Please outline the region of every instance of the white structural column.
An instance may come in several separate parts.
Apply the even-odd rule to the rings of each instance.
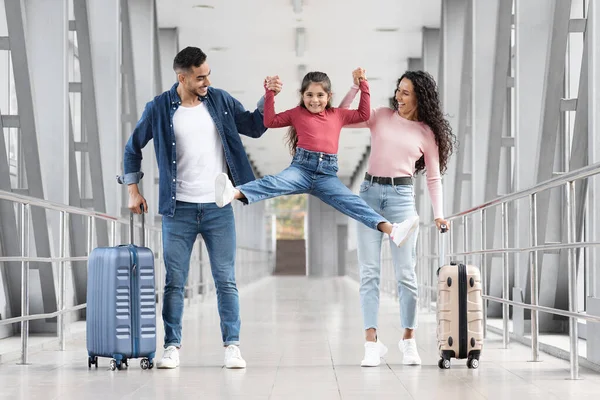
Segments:
[[[16,104],[11,104],[11,85],[15,88],[8,78],[10,76],[8,27],[4,7],[4,2],[0,1],[0,93],[5,93],[10,95],[0,96],[0,190],[11,191],[10,158],[14,158],[14,154],[8,152],[11,145],[11,132],[17,129],[4,129],[3,116],[15,114]],[[21,264],[16,262],[11,263],[5,262],[0,264],[0,311],[5,318],[10,318],[19,315],[20,303],[16,300],[20,298],[20,291],[19,286]],[[0,212],[2,216],[0,220],[0,246],[2,246],[2,255],[19,257],[20,253],[16,217],[13,203],[0,201]],[[0,339],[13,335],[13,326],[8,325],[0,327]]]
[[[123,150],[121,142],[121,61],[120,57],[121,41],[119,16],[120,12],[120,0],[87,0],[87,4],[93,76],[95,87],[95,95],[100,143],[100,151],[102,156],[103,176],[103,181],[106,193],[106,212],[111,215],[119,215],[121,201],[115,176],[122,172],[122,166]]]
[[[32,89],[33,107],[36,124],[43,189],[46,199],[59,203],[69,204],[69,137],[68,52],[68,0],[49,2],[42,0],[25,0],[26,34],[26,42],[29,59],[29,66]],[[58,256],[59,240],[59,213],[48,212],[46,217],[49,224],[50,234],[50,248],[52,256]],[[45,324],[45,321],[31,321],[31,329],[36,329],[36,325]],[[35,304],[41,304],[34,300],[29,312],[42,312],[43,310],[35,310]],[[40,282],[41,285],[55,284],[55,282]],[[54,268],[55,281],[58,276],[58,269]]]
[[[455,154],[454,183],[453,198],[447,200],[448,204],[452,204],[451,209],[457,211],[466,208],[466,204],[471,196],[468,195],[473,185],[471,177],[472,175],[471,154],[472,148],[472,128],[471,124],[472,106],[473,68],[473,54],[474,48],[473,43],[474,39],[473,30],[473,18],[474,0],[468,0],[465,11],[463,40],[462,67],[460,82],[458,112],[458,120],[456,126],[455,134],[460,145],[456,150]]]
[[[464,26],[468,0],[448,0],[442,2],[441,41],[441,53],[438,82],[442,101],[442,105],[454,132],[457,133],[460,99],[460,89],[463,59],[463,39],[465,31]],[[444,199],[453,199],[455,177],[456,157],[453,157],[450,161],[447,175],[444,180]],[[451,201],[446,201],[446,210],[448,214],[458,211],[451,208]]]
[[[600,4],[596,1],[589,2],[587,33],[588,37],[587,47],[588,53],[588,98],[589,102],[588,125],[588,151],[590,163],[600,163]],[[589,291],[587,299],[586,310],[587,314],[600,315],[600,249],[592,248],[589,253],[589,272],[586,278]],[[600,177],[597,176],[590,181],[588,196],[588,233],[588,240],[596,242],[600,241],[600,199]],[[600,324],[587,323],[587,357],[589,361],[600,364]]]
[[[8,40],[4,40],[5,45],[9,45],[16,97],[18,107],[10,110],[14,116],[2,117],[2,125],[18,128],[18,159],[17,174],[18,182],[13,182],[12,191],[24,193],[37,198],[45,198],[39,155],[40,150],[39,146],[34,106],[30,66],[31,62],[27,49],[27,20],[24,2],[10,1],[4,1],[8,33]],[[31,307],[23,307],[22,311],[28,308],[32,313],[36,309],[41,309],[45,312],[54,312],[57,304],[54,283],[53,271],[42,263],[32,262],[29,264],[30,272],[24,275],[29,278],[25,283],[26,290],[30,289],[29,295],[25,294],[18,297],[11,295],[12,306],[23,304],[23,297],[29,298]],[[35,254],[39,257],[47,257],[51,256],[51,250],[46,211],[34,206],[31,210],[31,226],[27,225],[33,229],[31,238],[35,244]],[[55,330],[55,324],[51,320],[47,325],[45,321],[34,325],[35,330],[46,331],[51,331]],[[28,329],[29,323],[23,321],[21,329]],[[26,362],[26,355],[21,361]],[[20,281],[17,287],[22,288]]]
[[[423,66],[423,70],[431,74],[438,86],[440,82],[439,77],[440,60],[441,32],[439,28],[435,28],[423,27],[422,32],[423,37],[421,58]],[[426,187],[425,177],[421,175],[415,180],[415,189],[417,193],[416,202],[418,212],[422,223],[428,223],[433,220],[433,214],[430,197]],[[426,266],[427,273],[430,277],[428,282],[433,282],[433,278],[437,267],[437,260],[420,260],[428,265]],[[427,246],[432,249],[436,248],[436,239],[434,235],[424,235],[421,231],[420,240],[428,240]],[[444,199],[444,212],[448,213],[450,210],[448,199]],[[443,185],[446,185],[445,177],[442,178]]]
[[[155,0],[128,0],[132,47],[133,51],[133,61],[135,80],[135,87],[137,110],[137,115],[141,116],[147,102],[151,101],[157,95],[155,79],[157,67],[154,56],[156,35],[155,14]],[[152,205],[149,204],[149,220],[154,221],[157,214],[158,185],[154,182],[158,181],[157,164],[153,146],[147,145],[143,151],[142,171],[144,171],[144,196],[148,199],[152,199]]]
[[[346,224],[348,218],[317,198],[309,195],[307,203],[307,224],[306,228],[307,246],[307,275],[312,276],[337,276],[339,273],[338,256],[338,231],[337,224]]]
[[[165,91],[169,90],[176,81],[176,76],[173,70],[173,62],[174,58],[179,51],[179,45],[178,28],[159,28],[158,34],[160,57],[160,63],[161,61],[160,69],[162,84],[162,90]]]
[[[588,125],[589,133],[588,137],[589,143],[588,147],[590,163],[596,163],[600,162],[600,5],[596,2],[589,2],[588,25],[588,78],[589,102]],[[600,241],[600,208],[595,205],[600,204],[600,177],[595,177],[590,186],[589,209],[591,225],[590,236],[590,241]],[[592,253],[592,258],[590,264],[595,266],[590,273],[590,293],[593,297],[600,298],[600,249],[595,248]]]
[[[492,95],[494,64],[494,58],[496,49],[498,16],[501,0],[492,0],[483,2],[474,2],[474,34],[473,75],[472,94],[473,100],[471,120],[472,125],[473,147],[474,152],[472,174],[472,199],[465,199],[467,207],[483,203],[485,199],[485,188],[487,153],[490,130],[490,121],[492,109]],[[476,240],[478,236],[474,234],[472,239]]]

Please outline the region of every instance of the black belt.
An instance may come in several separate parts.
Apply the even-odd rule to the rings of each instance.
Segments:
[[[394,178],[390,177],[376,177],[372,176],[368,173],[365,173],[365,180],[369,181],[373,183],[376,183],[384,185],[413,185],[413,180],[411,176],[397,177]]]

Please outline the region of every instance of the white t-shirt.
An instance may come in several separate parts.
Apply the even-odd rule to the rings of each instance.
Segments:
[[[177,179],[176,200],[194,203],[215,203],[215,179],[218,174],[227,171],[222,142],[212,119],[204,103],[199,105],[192,107],[179,106],[173,117],[173,125],[176,141],[177,165]]]

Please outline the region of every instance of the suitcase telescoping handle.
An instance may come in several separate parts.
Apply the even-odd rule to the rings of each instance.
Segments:
[[[443,223],[440,227],[440,234],[438,239],[438,243],[439,247],[438,252],[439,267],[438,269],[444,266],[445,254],[445,242],[444,238],[442,234],[447,232],[448,231],[448,227],[444,224]]]
[[[144,208],[143,203],[141,206],[140,204],[141,212],[141,222],[142,226],[141,243],[141,247],[145,247],[145,221]],[[134,213],[130,211],[130,242],[133,246],[134,242]]]

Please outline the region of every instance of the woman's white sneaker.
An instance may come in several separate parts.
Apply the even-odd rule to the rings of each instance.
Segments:
[[[361,367],[372,367],[379,366],[382,358],[388,351],[387,347],[379,341],[375,342],[371,342],[367,341],[364,345],[365,349],[365,354],[364,358],[361,362]]]
[[[421,365],[421,359],[418,353],[417,347],[415,339],[406,339],[399,342],[399,347],[401,351],[402,351],[404,355],[403,360],[404,365]]]
[[[173,369],[178,367],[180,362],[178,349],[174,346],[168,346],[164,351],[162,358],[157,363],[157,368],[162,369]]]
[[[400,223],[394,223],[392,231],[390,237],[395,244],[399,247],[403,245],[417,227],[419,222],[419,216],[413,216],[405,220]]]
[[[228,345],[225,350],[225,356],[224,363],[226,368],[233,369],[241,369],[246,368],[246,361],[242,358],[241,353],[238,346],[234,345]]]

